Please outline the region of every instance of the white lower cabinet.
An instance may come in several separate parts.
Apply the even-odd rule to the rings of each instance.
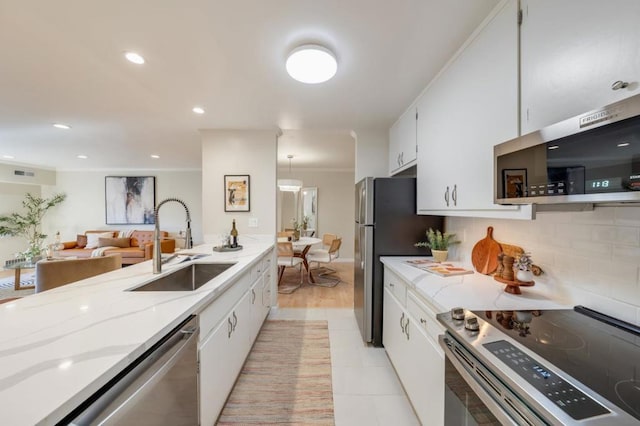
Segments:
[[[270,285],[272,276],[270,256],[272,251],[259,260],[265,267],[253,268],[250,273],[245,273],[222,295],[199,313],[200,321],[200,334],[198,350],[199,374],[199,408],[201,425],[214,425],[223,408],[255,339],[270,309]],[[248,282],[253,277],[257,277],[249,287]]]
[[[250,303],[250,294],[247,293],[218,326],[204,342],[200,344],[198,356],[199,365],[200,411],[200,425],[214,425],[235,382],[237,376],[243,364],[245,357],[241,355],[248,352],[250,345],[249,333],[251,320]]]
[[[435,313],[422,304],[419,311],[410,310],[406,307],[396,298],[391,290],[387,286],[384,290],[384,303],[383,344],[413,407],[421,423],[427,425],[444,425],[444,355],[437,343],[427,330],[427,325],[435,321]],[[416,297],[409,289],[408,296],[409,300]],[[385,275],[389,272],[385,268]]]

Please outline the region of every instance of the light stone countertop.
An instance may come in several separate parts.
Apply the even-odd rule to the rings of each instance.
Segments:
[[[462,307],[469,310],[527,310],[550,309],[564,309],[573,307],[569,302],[558,297],[544,284],[537,283],[531,287],[521,287],[521,295],[508,294],[504,291],[505,285],[488,276],[478,273],[445,277],[421,270],[406,263],[407,260],[420,259],[433,259],[429,257],[388,257],[380,257],[383,264],[402,278],[423,298],[432,305],[440,312],[444,312],[456,307]],[[457,262],[450,262],[471,269],[472,265],[461,265]]]
[[[212,245],[201,245],[187,251],[191,253],[204,253],[210,255],[193,262],[238,262],[210,282],[194,291],[152,292],[133,292],[125,291],[161,275],[152,275],[152,262],[148,261],[0,305],[0,425],[21,425],[54,424],[67,414],[191,314],[198,312],[224,292],[241,273],[249,271],[250,267],[273,246],[273,242],[253,241],[245,237],[242,251],[219,253],[212,251]],[[182,263],[177,265],[163,266],[162,275],[186,265]]]

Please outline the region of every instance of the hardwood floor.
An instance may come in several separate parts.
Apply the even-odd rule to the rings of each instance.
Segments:
[[[335,275],[341,279],[340,283],[331,288],[318,286],[309,284],[307,276],[305,276],[303,285],[291,294],[278,294],[278,307],[283,308],[353,308],[353,262],[334,262],[329,266],[336,271]],[[289,285],[293,283],[299,282],[299,272],[297,268],[287,268],[282,279],[282,285]]]

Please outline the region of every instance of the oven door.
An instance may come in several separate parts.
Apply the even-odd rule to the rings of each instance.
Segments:
[[[529,409],[526,404],[512,392],[481,363],[449,334],[439,336],[439,342],[445,353],[445,425],[449,426],[460,425],[543,425],[548,424]]]

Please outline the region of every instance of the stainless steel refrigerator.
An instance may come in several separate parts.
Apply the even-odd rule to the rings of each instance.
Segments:
[[[414,243],[425,240],[425,233],[428,228],[443,230],[444,219],[439,216],[416,215],[416,178],[377,178],[367,177],[356,184],[355,195],[355,246],[354,269],[354,310],[364,342],[370,342],[376,346],[382,346],[383,300],[383,266],[379,259],[382,256],[430,255],[428,249],[414,247]]]

